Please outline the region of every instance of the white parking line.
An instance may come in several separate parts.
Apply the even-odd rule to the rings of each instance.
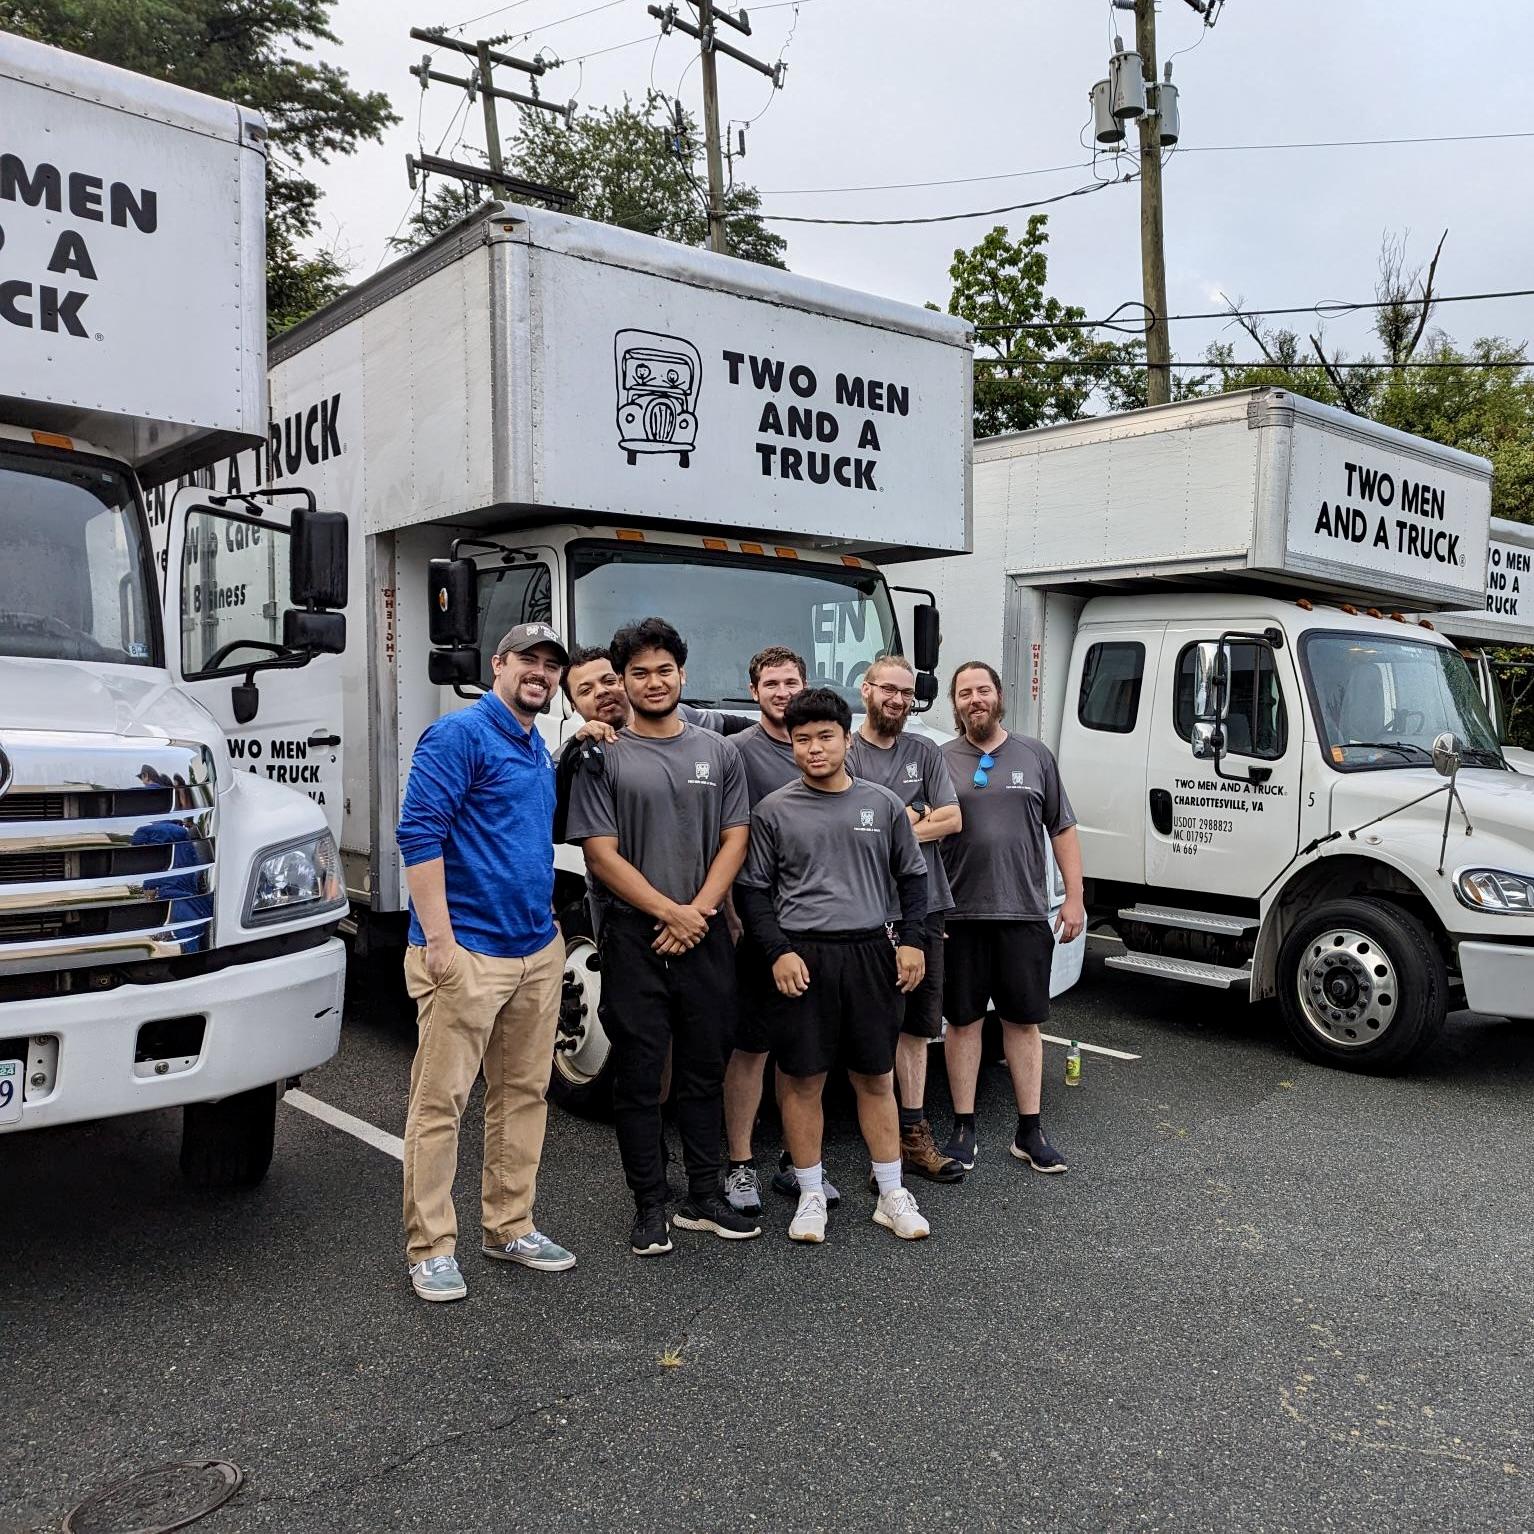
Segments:
[[[299,1089],[289,1089],[282,1098],[285,1103],[351,1135],[398,1160],[403,1161],[404,1141]]]
[[[1139,1054],[1118,1050],[1110,1047],[1097,1045],[1041,1033],[1041,1038],[1050,1043],[1068,1046],[1074,1041],[1082,1051],[1120,1060],[1131,1061],[1142,1059]]]

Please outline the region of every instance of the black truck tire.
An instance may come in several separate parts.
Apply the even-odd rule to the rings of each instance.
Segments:
[[[207,1189],[250,1188],[260,1183],[269,1169],[274,1149],[276,1108],[281,1085],[275,1084],[252,1089],[211,1103],[188,1104],[184,1109],[180,1161],[181,1172],[192,1185]]]
[[[1282,943],[1276,984],[1282,1016],[1297,1048],[1311,1060],[1344,1069],[1380,1073],[1401,1069],[1432,1043],[1444,1025],[1448,1007],[1448,980],[1443,956],[1424,924],[1411,912],[1387,900],[1371,897],[1349,897],[1325,902],[1301,918]]]

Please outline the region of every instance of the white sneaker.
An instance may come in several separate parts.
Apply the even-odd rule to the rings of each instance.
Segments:
[[[819,1243],[824,1242],[827,1222],[827,1203],[822,1191],[809,1191],[800,1194],[796,1213],[788,1228],[788,1236],[792,1241]]]
[[[930,1235],[930,1225],[920,1213],[915,1199],[908,1189],[900,1187],[879,1197],[872,1219],[902,1240],[918,1240]]]

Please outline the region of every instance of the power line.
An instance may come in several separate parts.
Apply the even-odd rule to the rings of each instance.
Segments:
[[[1324,300],[1312,305],[1268,308],[1248,308],[1244,306],[1223,310],[1168,315],[1166,322],[1310,315],[1324,319],[1395,307],[1399,300],[1343,301]],[[1067,320],[976,326],[977,330],[1123,329],[1118,319],[1128,309],[1145,309],[1144,304],[1131,300],[1121,304],[1105,318],[1096,320]],[[1514,298],[1534,297],[1534,288],[1432,296],[1432,305]],[[1419,303],[1421,299],[1410,299],[1406,303]]]
[[[621,43],[601,48],[564,60],[568,64],[575,64],[616,51],[636,46],[642,43],[652,43],[656,41],[656,35],[652,33]]]
[[[1137,179],[1132,173],[1112,181],[1095,182],[1055,196],[1002,207],[948,214],[886,219],[859,219],[763,214],[757,215],[764,221],[804,224],[862,227],[880,227],[934,224],[995,216],[1054,204],[1100,191],[1110,186],[1123,184]]]
[[[1273,144],[1178,145],[1179,155],[1194,154],[1256,152],[1468,142],[1534,138],[1532,130],[1501,133],[1451,135],[1427,137],[1294,142]],[[1006,180],[1090,167],[1091,160],[1064,165],[990,174],[901,183],[768,189],[759,189],[763,196],[810,195],[916,189]]]

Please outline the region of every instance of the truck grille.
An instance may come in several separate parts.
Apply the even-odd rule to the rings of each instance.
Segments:
[[[194,744],[6,731],[3,744],[14,768],[14,782],[0,798],[0,974],[184,954],[209,946],[215,885],[216,790],[210,753]]]

